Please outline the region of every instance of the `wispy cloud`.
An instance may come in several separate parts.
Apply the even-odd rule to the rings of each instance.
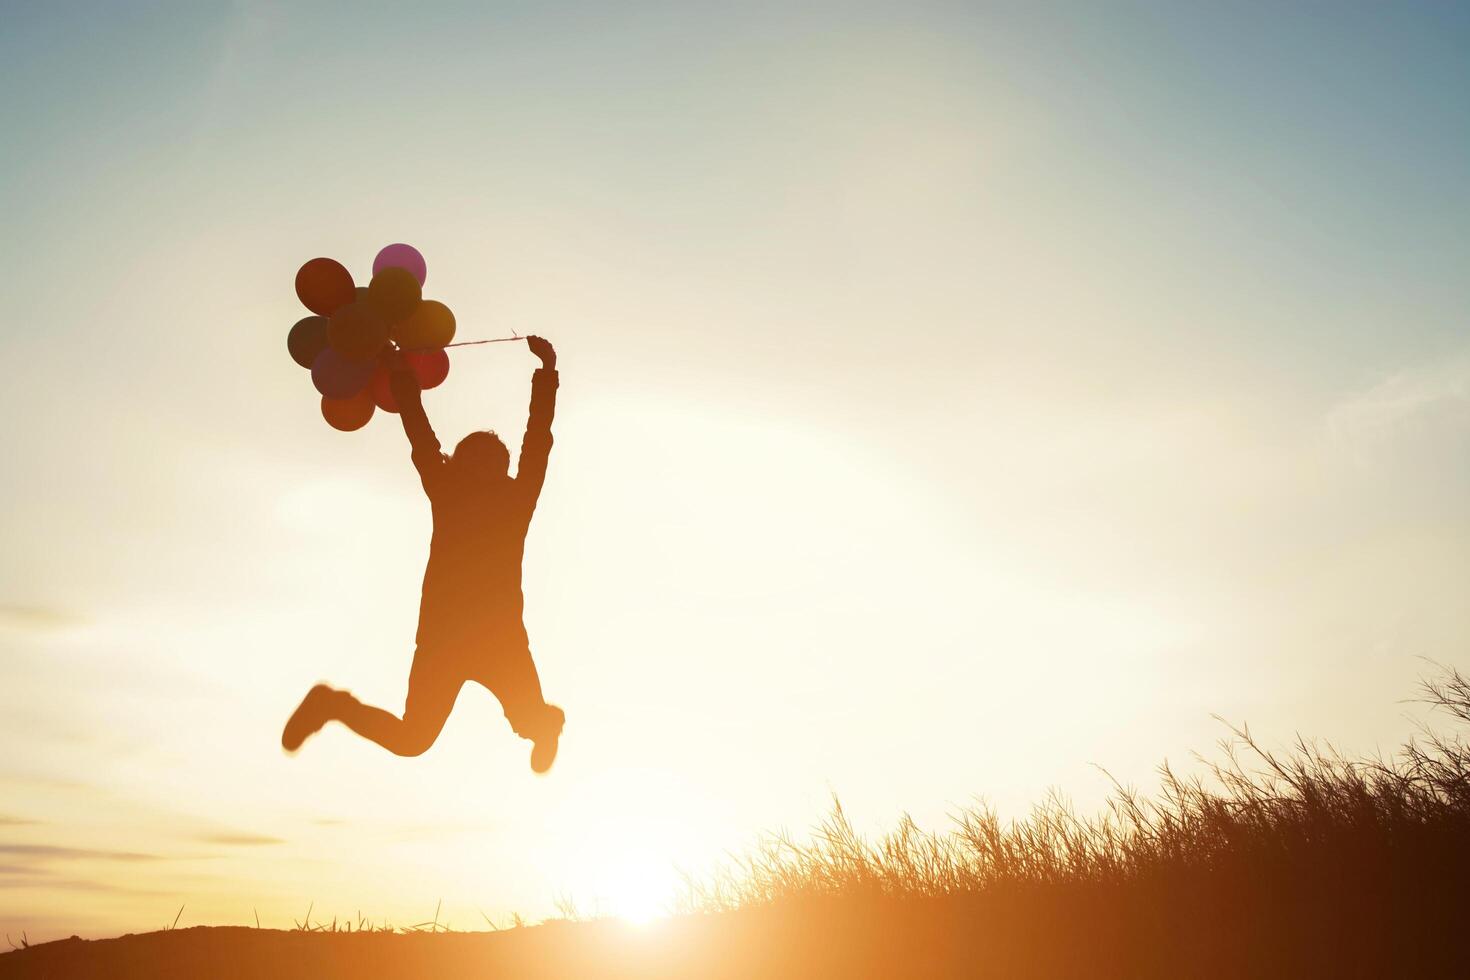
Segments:
[[[0,877],[7,876],[27,876],[32,877],[46,875],[51,873],[43,868],[31,865],[9,864],[0,864]]]
[[[69,847],[39,844],[0,843],[0,857],[8,856],[22,859],[41,860],[76,860],[81,859],[126,862],[140,862],[166,860],[164,856],[145,853]]]
[[[40,821],[3,814],[0,814],[0,826],[32,826],[37,825]]]
[[[458,835],[479,833],[496,830],[495,824],[487,822],[400,823],[374,824],[364,821],[350,821],[345,819],[324,817],[313,819],[312,824],[322,827],[336,827],[354,825],[361,832],[375,835],[385,840],[399,842],[441,839]]]
[[[1470,352],[1399,371],[1338,403],[1327,414],[1328,431],[1336,441],[1358,448],[1367,448],[1394,442],[1403,438],[1470,433]]]
[[[36,889],[95,892],[112,892],[143,895],[153,895],[161,893],[155,890],[134,888],[119,884],[91,879],[51,877],[47,876],[38,881],[36,875],[5,873],[0,873],[0,890],[9,889]]]
[[[27,634],[44,634],[57,633],[84,625],[86,621],[74,613],[46,606],[11,603],[0,603],[0,631]]]
[[[283,844],[287,842],[280,838],[262,835],[225,833],[223,834],[201,835],[195,839],[205,843],[233,846],[263,846]]]

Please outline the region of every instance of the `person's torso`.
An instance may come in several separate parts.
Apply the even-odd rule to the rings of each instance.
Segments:
[[[462,488],[447,485],[432,498],[433,528],[429,557],[424,578],[420,622],[469,623],[520,618],[522,608],[521,567],[530,514],[512,485],[504,492],[491,494],[479,488]]]

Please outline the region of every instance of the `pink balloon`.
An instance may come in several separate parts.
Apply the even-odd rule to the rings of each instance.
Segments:
[[[373,275],[388,267],[398,267],[409,271],[418,281],[421,287],[426,280],[426,262],[421,253],[412,246],[401,243],[386,245],[377,255],[372,265]]]

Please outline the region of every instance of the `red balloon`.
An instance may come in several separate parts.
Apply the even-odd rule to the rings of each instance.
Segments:
[[[341,307],[353,301],[355,297],[355,288],[351,275],[344,266],[330,258],[320,257],[307,261],[298,271],[295,281],[296,293],[305,306],[318,315],[329,316]]]
[[[425,390],[436,387],[444,381],[449,371],[449,359],[446,351],[439,349],[430,351],[406,352],[404,355],[419,382],[421,388]]]
[[[324,418],[332,427],[342,431],[352,431],[362,428],[372,417],[375,407],[370,391],[365,390],[356,395],[345,399],[322,398],[321,409]]]
[[[391,374],[385,366],[380,366],[369,384],[369,390],[377,407],[387,412],[398,413],[399,407],[391,385]]]

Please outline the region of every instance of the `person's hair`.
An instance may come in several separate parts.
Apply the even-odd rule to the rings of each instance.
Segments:
[[[492,431],[473,431],[461,439],[454,449],[453,457],[459,457],[462,452],[468,450],[467,456],[483,456],[495,459],[500,465],[500,469],[508,471],[509,465],[509,453],[501,438]]]

